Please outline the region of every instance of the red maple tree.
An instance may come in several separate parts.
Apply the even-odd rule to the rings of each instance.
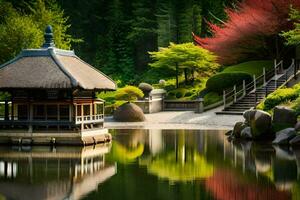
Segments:
[[[239,3],[236,10],[231,9],[227,9],[228,20],[224,24],[218,25],[209,23],[210,28],[212,33],[212,37],[202,38],[198,36],[194,35],[194,39],[195,43],[217,54],[219,58],[219,62],[223,64],[232,64],[246,59],[253,58],[280,57],[280,47],[282,47],[283,41],[279,38],[278,34],[283,31],[288,30],[292,28],[292,22],[288,20],[289,16],[290,6],[296,8],[300,8],[300,0],[244,0],[243,2]]]

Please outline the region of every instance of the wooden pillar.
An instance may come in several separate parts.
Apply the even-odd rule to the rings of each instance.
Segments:
[[[33,115],[33,106],[30,102],[29,104],[29,128],[28,132],[31,133],[32,133],[33,129],[32,127]]]
[[[11,104],[11,119],[13,122],[14,118],[14,104],[12,99]]]
[[[73,108],[71,103],[69,106],[69,122],[72,122]]]
[[[90,103],[90,120],[92,120],[93,114],[93,103]]]
[[[5,107],[4,120],[7,120],[8,122],[9,118],[9,109],[8,100],[5,100]]]
[[[77,115],[78,113],[77,108],[77,104],[74,104],[75,108],[75,116],[74,114],[75,118],[75,125],[77,122]]]
[[[84,113],[83,104],[81,104],[81,130],[85,129],[84,128],[84,124],[83,122],[84,120],[84,116],[83,111]]]
[[[57,119],[59,122],[60,118],[60,105],[58,103],[57,108]]]
[[[94,115],[97,115],[98,114],[97,107],[97,102],[95,102],[94,105]]]

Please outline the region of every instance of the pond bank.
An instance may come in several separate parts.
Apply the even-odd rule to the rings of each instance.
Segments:
[[[186,129],[193,130],[197,129],[206,130],[227,130],[232,129],[235,123],[243,120],[243,117],[238,115],[217,115],[214,113],[223,109],[221,107],[199,114],[192,111],[169,111],[157,113],[150,114],[146,114],[146,122],[118,122],[114,121],[112,117],[105,117],[105,127],[109,129],[137,129],[135,128],[144,129]]]

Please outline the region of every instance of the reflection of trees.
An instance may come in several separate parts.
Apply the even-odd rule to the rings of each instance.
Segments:
[[[250,200],[254,199],[261,200],[271,199],[282,200],[290,199],[290,195],[288,193],[276,190],[276,188],[264,185],[258,184],[256,183],[258,182],[250,183],[242,178],[235,172],[230,170],[225,170],[219,169],[215,171],[214,175],[206,180],[205,183],[206,188],[212,193],[215,199],[222,200]]]
[[[195,146],[188,146],[186,143],[186,136],[184,131],[180,131],[176,134],[175,141],[175,150],[168,151],[149,159],[139,162],[143,165],[146,165],[149,173],[154,174],[163,179],[167,179],[171,181],[190,181],[201,178],[207,178],[213,174],[213,165],[207,163],[207,161],[204,156],[200,155],[197,151]]]
[[[135,145],[133,146],[135,147],[130,147],[128,148],[125,146],[116,141],[113,141],[113,143],[110,154],[111,159],[120,163],[122,163],[124,164],[133,162],[139,157],[143,154],[144,150],[144,144],[139,143]]]
[[[296,187],[292,186],[296,183],[297,179],[297,162],[295,162],[297,159],[297,155],[296,151],[291,151],[291,148],[289,148],[278,146],[273,146],[269,144],[251,143],[250,142],[246,145],[241,142],[231,144],[233,145],[233,151],[228,151],[230,156],[226,156],[234,162],[235,172],[239,172],[242,167],[244,173],[238,173],[245,178],[248,177],[248,184],[254,183],[255,179],[259,181],[263,187],[265,185],[270,185],[270,187],[276,187],[276,190],[285,191],[289,192]],[[245,171],[245,165],[247,171]],[[250,180],[254,178],[254,180]]]

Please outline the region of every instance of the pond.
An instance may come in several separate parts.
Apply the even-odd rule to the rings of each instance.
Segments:
[[[28,200],[38,200],[49,199],[53,200],[72,199],[83,199],[92,200],[96,199],[119,200],[135,199],[144,200],[215,199],[221,200],[280,199],[300,199],[300,149],[296,149],[248,142],[238,143],[229,143],[224,135],[225,131],[160,130],[111,130],[113,137],[113,143],[82,148],[76,147],[26,147],[0,147],[0,200]]]

